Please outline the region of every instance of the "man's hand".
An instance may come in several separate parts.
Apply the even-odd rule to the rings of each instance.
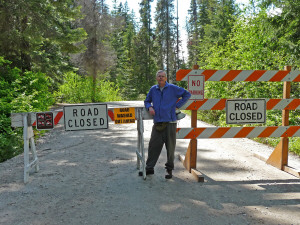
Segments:
[[[151,116],[154,116],[155,114],[155,109],[154,111],[153,107],[149,107],[149,112]]]

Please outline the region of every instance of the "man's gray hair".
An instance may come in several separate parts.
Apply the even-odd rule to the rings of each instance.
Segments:
[[[160,73],[164,73],[165,75],[166,76],[167,76],[165,71],[163,70],[159,70],[158,72],[157,70],[156,76],[157,78]]]

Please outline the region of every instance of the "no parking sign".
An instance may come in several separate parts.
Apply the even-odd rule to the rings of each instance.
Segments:
[[[190,100],[203,100],[204,98],[204,88],[205,76],[203,75],[189,75],[188,78],[188,90],[191,94],[191,96]]]

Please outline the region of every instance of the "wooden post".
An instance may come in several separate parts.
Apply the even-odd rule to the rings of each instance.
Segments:
[[[288,164],[288,145],[289,141],[288,137],[281,137],[281,139],[279,143],[274,150],[266,162],[279,169],[284,170],[285,166],[289,165]],[[291,84],[291,82],[287,81],[284,82],[283,93],[283,99],[287,99],[290,98]],[[282,110],[282,126],[289,126],[289,110]],[[285,70],[290,71],[291,71],[291,66],[285,66]]]
[[[195,138],[196,139],[191,139],[185,156],[183,159],[183,156],[179,155],[179,159],[183,162],[183,164],[188,171],[194,175],[198,182],[204,182],[204,178],[200,172],[196,170],[197,156],[197,139]],[[191,128],[197,128],[197,110],[191,110]],[[196,70],[200,68],[199,67],[198,65],[194,65],[192,70]]]

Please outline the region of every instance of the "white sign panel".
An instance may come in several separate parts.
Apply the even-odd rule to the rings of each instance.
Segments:
[[[229,124],[241,124],[260,123],[265,123],[266,121],[266,103],[265,99],[243,99],[239,100],[237,99],[233,99],[231,100],[227,100],[226,103],[226,123]]]
[[[88,104],[84,105],[76,105],[64,106],[64,120],[65,130],[68,131],[83,130],[106,129],[108,128],[108,122],[107,105],[105,104]]]
[[[205,76],[203,75],[189,75],[188,78],[188,90],[191,94],[191,96],[190,100],[203,100],[204,98],[204,88]]]

